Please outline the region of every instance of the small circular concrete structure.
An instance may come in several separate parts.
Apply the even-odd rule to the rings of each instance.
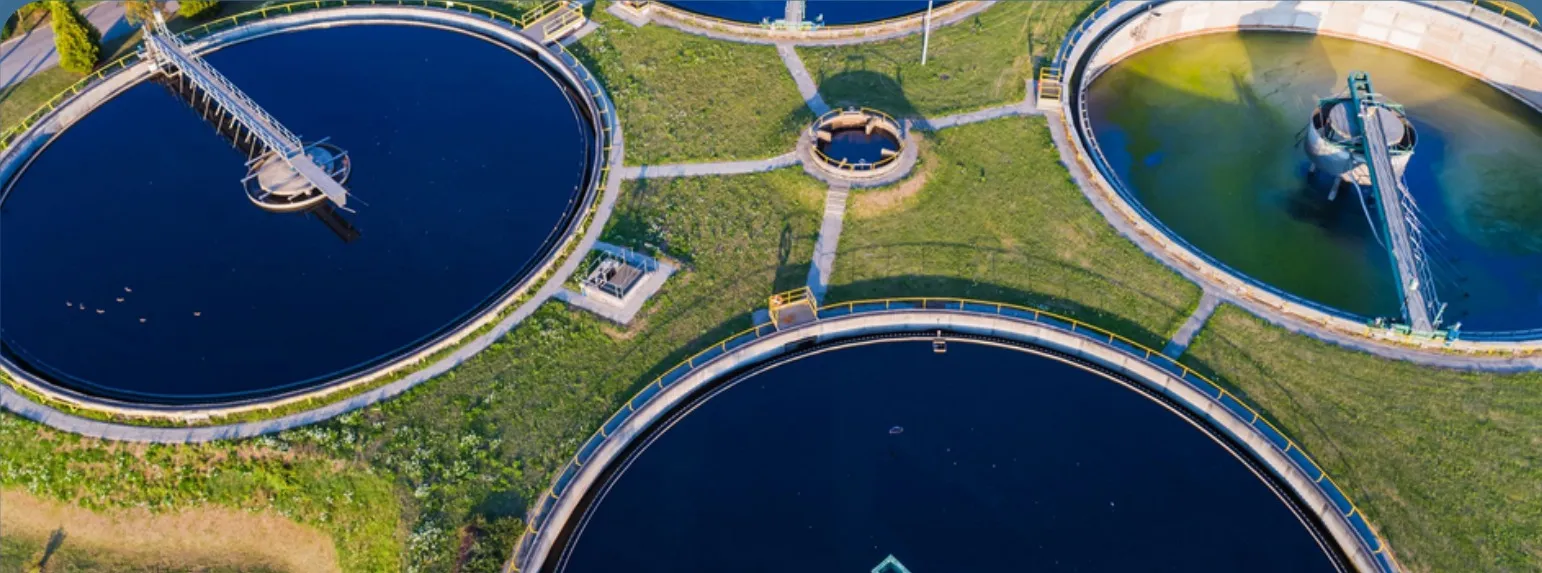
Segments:
[[[272,150],[257,159],[252,168],[251,177],[244,185],[248,198],[258,207],[275,212],[295,212],[313,207],[328,198]],[[307,147],[306,154],[340,184],[346,183],[351,173],[351,161],[342,149],[329,143],[318,143]]]
[[[857,180],[873,179],[885,176],[901,165],[900,159],[906,147],[906,131],[902,125],[888,114],[867,108],[850,108],[830,111],[816,120],[807,132],[810,152],[815,164],[837,178]]]

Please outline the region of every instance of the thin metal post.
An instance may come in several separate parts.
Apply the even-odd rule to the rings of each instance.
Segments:
[[[924,18],[923,27],[923,51],[921,59],[921,65],[926,65],[929,46],[930,27],[932,16],[933,0],[928,0],[928,7]]]

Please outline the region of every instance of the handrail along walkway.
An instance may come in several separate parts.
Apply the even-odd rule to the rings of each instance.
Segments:
[[[1173,358],[1126,337],[1070,317],[1037,308],[962,298],[917,297],[863,300],[829,304],[817,309],[818,321],[862,314],[922,310],[994,316],[1047,326],[1117,350],[1128,357],[1163,370],[1233,414],[1263,435],[1274,449],[1288,458],[1293,466],[1322,492],[1351,528],[1359,543],[1374,559],[1378,573],[1395,573],[1400,571],[1383,542],[1367,522],[1361,510],[1303,449],[1253,408],[1225,388]],[[771,322],[738,332],[686,359],[649,383],[611,415],[555,475],[551,487],[532,507],[526,519],[526,529],[517,542],[506,572],[532,573],[542,564],[532,562],[536,538],[543,534],[554,506],[568,492],[579,472],[611,437],[636,413],[644,409],[667,388],[693,372],[712,365],[714,361],[755,340],[800,329],[779,329]]]

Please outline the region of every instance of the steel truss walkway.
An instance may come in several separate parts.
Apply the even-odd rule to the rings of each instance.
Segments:
[[[338,207],[346,207],[348,191],[312,160],[301,140],[210,65],[187,49],[175,35],[168,30],[161,15],[156,13],[153,24],[144,36],[145,52],[160,71],[169,74],[174,69],[203,91],[222,109],[245,128],[273,154],[282,160]]]
[[[1412,198],[1393,165],[1383,123],[1383,114],[1377,110],[1388,106],[1373,89],[1368,74],[1354,71],[1349,77],[1349,95],[1355,107],[1355,135],[1363,150],[1378,208],[1394,273],[1400,292],[1404,314],[1414,332],[1432,332],[1436,329],[1443,306],[1436,297],[1435,286]]]

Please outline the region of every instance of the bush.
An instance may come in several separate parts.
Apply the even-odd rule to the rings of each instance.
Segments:
[[[78,73],[88,73],[94,69],[100,56],[99,32],[87,22],[66,2],[56,0],[49,3],[52,20],[52,25],[61,68]]]
[[[187,0],[179,3],[177,10],[178,15],[188,19],[212,15],[212,12],[218,8],[216,0]]]

